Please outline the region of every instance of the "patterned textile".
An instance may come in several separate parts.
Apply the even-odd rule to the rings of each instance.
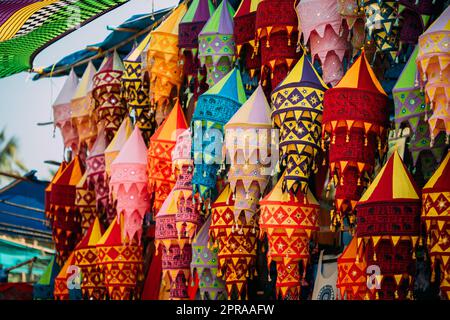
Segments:
[[[97,216],[96,203],[95,191],[89,189],[88,180],[88,175],[86,171],[83,176],[80,180],[76,187],[76,198],[75,203],[80,213],[81,217],[81,222],[82,234],[85,234],[94,222]]]

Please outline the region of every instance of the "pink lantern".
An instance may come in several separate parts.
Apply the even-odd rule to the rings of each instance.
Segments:
[[[111,166],[111,176],[110,185],[113,198],[117,200],[117,208],[118,221],[120,221],[120,217],[123,213],[124,219],[124,231],[122,235],[123,239],[127,237],[131,241],[136,234],[139,244],[142,233],[142,225],[144,216],[150,208],[150,201],[147,189],[147,148],[143,139],[140,129],[136,126],[133,132],[114,161]]]

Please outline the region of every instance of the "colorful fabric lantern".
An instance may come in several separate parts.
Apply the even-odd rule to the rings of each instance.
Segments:
[[[349,51],[350,47],[348,41],[349,31],[342,22],[342,18],[338,11],[338,1],[334,0],[301,0],[296,8],[298,12],[300,28],[303,35],[303,42],[306,46],[308,42],[313,61],[318,58],[322,66],[324,82],[333,86],[344,76],[343,61],[344,57],[349,58]]]
[[[55,127],[59,128],[61,132],[65,148],[71,148],[75,154],[78,150],[78,136],[77,127],[72,123],[71,116],[71,100],[75,93],[77,89],[78,83],[78,79],[73,69],[72,69],[61,90],[53,105],[53,114]]]
[[[85,142],[89,150],[91,148],[95,141],[97,133],[97,125],[94,117],[93,116],[93,103],[92,98],[93,80],[96,70],[91,61],[88,64],[80,81],[71,102],[71,115],[72,121],[77,128],[79,139],[79,147],[81,147]]]
[[[181,132],[185,131],[188,127],[184,114],[179,103],[176,103],[166,120],[161,125],[150,139],[150,144],[148,150],[148,189],[151,196],[152,209],[153,215],[157,214],[163,203],[175,185],[176,179],[172,169],[172,152],[176,144],[177,137]]]
[[[147,60],[149,61],[150,85],[151,100],[158,108],[163,107],[168,104],[170,98],[177,95],[182,84],[183,76],[183,68],[179,61],[178,34],[179,25],[187,10],[187,4],[183,2],[171,12],[169,16],[163,20],[161,24],[154,30],[150,33],[151,37],[149,44]],[[171,92],[176,89],[175,93]]]
[[[268,92],[277,87],[280,82],[284,79],[301,56],[297,51],[296,44],[298,37],[298,20],[294,6],[295,0],[264,0],[259,3],[256,15],[257,45],[260,50],[261,58],[261,78],[263,86]]]
[[[234,58],[235,48],[235,42],[233,32],[234,27],[233,18],[235,11],[231,5],[227,0],[223,0],[203,28],[199,35],[199,58],[202,66],[206,66],[207,72],[207,83],[211,88],[220,81],[224,76],[230,72]]]
[[[192,187],[191,183],[192,175],[192,160],[190,159],[191,141],[191,134],[189,130],[186,130],[177,137],[177,143],[173,151],[172,156],[174,173],[176,172],[178,177],[175,186],[165,200],[161,208],[155,218],[156,222],[155,243],[157,250],[160,249],[162,253],[163,285],[170,287],[170,299],[177,300],[181,299],[184,300],[189,298],[188,293],[188,283],[190,272],[190,265],[192,258],[192,248],[191,244],[196,232],[200,227],[202,222],[202,218],[199,211],[199,204],[196,205],[192,197]]]
[[[439,11],[440,8],[439,1],[431,0],[418,0],[414,1],[406,0],[399,0],[399,5],[398,12],[402,20],[402,26],[400,32],[400,38],[401,44],[405,43],[406,44],[416,45],[419,37],[427,27],[431,16]]]
[[[109,299],[114,300],[130,300],[139,298],[136,292],[136,283],[143,280],[143,259],[142,255],[143,248],[134,238],[125,243],[122,242],[122,235],[125,233],[123,219],[119,223],[116,217],[112,222],[107,230],[97,244],[97,263],[102,273],[102,279],[108,293]]]
[[[272,128],[270,115],[271,111],[270,107],[264,94],[263,88],[260,84],[253,94],[242,106],[228,122],[225,126],[226,145],[230,166],[228,177],[235,202],[235,213],[234,217],[237,222],[242,211],[246,225],[252,220],[257,221],[257,217],[254,217],[257,211],[257,205],[267,185],[269,177],[272,173],[271,166],[275,166],[275,163],[270,163],[272,140]]]
[[[55,279],[54,287],[54,291],[53,295],[55,300],[69,300],[69,290],[68,285],[69,283],[74,284],[80,284],[79,282],[80,278],[74,274],[74,270],[70,267],[75,265],[75,254],[76,253],[72,252],[58,274]],[[69,276],[71,278],[69,281]]]
[[[277,295],[292,300],[298,300],[300,296],[300,280],[305,279],[306,273],[306,269],[310,256],[310,243],[313,231],[319,231],[318,218],[320,206],[309,189],[305,195],[299,190],[296,194],[283,191],[284,175],[283,175],[269,194],[264,199],[260,201],[261,213],[259,224],[261,229],[260,238],[267,234],[269,242],[269,250],[267,254],[267,261],[269,269],[272,261],[276,262],[277,274],[276,285]],[[302,266],[303,274],[302,276],[299,266],[300,261]]]
[[[413,253],[419,235],[421,202],[418,189],[397,151],[394,152],[363,195],[357,204],[358,222],[357,230],[358,246],[362,250],[367,266],[376,265],[380,267],[379,290],[371,289],[370,299],[404,299],[409,297],[414,269],[415,258]]]
[[[86,234],[86,233],[94,222],[97,216],[96,203],[95,191],[89,188],[88,179],[88,175],[87,170],[76,186],[76,195],[75,204],[79,211],[81,216],[81,222],[82,234]]]
[[[252,79],[261,68],[261,58],[258,52],[258,47],[255,39],[256,23],[256,11],[261,0],[243,0],[234,17],[234,36],[236,44],[236,50],[237,56],[242,58],[244,66],[249,72]]]
[[[231,118],[246,100],[246,97],[240,72],[236,67],[230,72],[220,81],[206,92],[200,96],[191,123],[191,129],[193,136],[192,150],[194,158],[194,173],[192,182],[194,195],[198,192],[201,199],[214,199],[217,195],[216,185],[217,181],[217,175],[222,163],[223,127]]]
[[[329,148],[330,181],[327,190],[329,190],[333,181],[336,188],[335,199],[335,208],[332,212],[332,226],[343,226],[343,218],[348,217],[348,222],[351,229],[355,224],[354,208],[369,181],[375,165],[376,152],[381,156],[386,148],[386,128],[388,124],[387,96],[373,72],[367,60],[363,51],[360,56],[346,73],[339,83],[333,88],[326,91],[324,98],[323,128],[322,133],[325,144],[324,148]]]
[[[38,282],[33,285],[33,300],[54,300],[55,277],[59,274],[60,270],[60,266],[56,262],[55,257],[52,257],[50,262],[47,266],[44,272],[40,278]]]
[[[400,18],[398,12],[398,1],[392,0],[360,0],[360,6],[364,8],[366,19],[366,26],[367,38],[375,43],[376,47],[376,52],[381,54],[384,58],[385,55],[391,63],[394,63],[398,54],[399,46],[400,24]]]
[[[131,134],[133,130],[129,117],[126,117],[122,122],[113,139],[104,152],[105,158],[105,170],[108,177],[112,176],[111,175],[111,165],[128,139]]]
[[[419,51],[417,59],[418,68],[421,76],[421,85],[425,87],[425,91],[429,102],[433,111],[433,115],[428,119],[432,142],[439,132],[444,132],[447,136],[446,144],[449,144],[450,138],[450,109],[449,105],[450,87],[450,50],[449,46],[450,24],[450,9],[448,6],[446,9],[436,21],[419,37]]]
[[[149,45],[151,33],[149,33],[140,44],[132,49],[128,56],[124,58],[124,63],[125,71],[122,77],[122,97],[125,101],[127,105],[129,113],[133,115],[135,123],[143,133],[144,139],[147,143],[153,132],[156,127],[155,110],[151,107],[150,102],[149,91],[150,81],[148,73],[143,70],[142,61],[142,56],[144,49]]]
[[[209,235],[209,231],[211,224],[211,215],[209,215],[202,227],[196,236],[192,244],[191,280],[198,278],[199,284],[198,288],[201,300],[225,300],[226,296],[225,285],[218,275],[218,248],[211,247]]]
[[[433,271],[438,267],[440,272],[440,279],[436,279],[440,285],[442,295],[448,300],[450,300],[450,265],[449,261],[450,255],[450,186],[450,152],[448,152],[444,160],[425,186],[422,192],[422,213],[421,217],[426,227],[426,241],[432,264]]]
[[[272,100],[273,110],[272,117],[275,127],[280,128],[280,148],[281,164],[287,168],[283,183],[283,189],[296,193],[299,188],[305,193],[312,172],[317,172],[318,166],[315,160],[320,150],[320,143],[324,93],[328,88],[309,61],[303,55],[292,71],[279,85],[272,93]]]
[[[345,28],[349,30],[349,34],[351,43],[353,50],[352,56],[358,52],[360,48],[364,46],[365,38],[365,31],[364,10],[358,6],[358,0],[338,0],[337,4],[338,10],[342,18],[346,24]]]
[[[102,236],[102,228],[99,219],[96,217],[94,222],[90,227],[88,231],[76,247],[74,251],[75,263],[81,270],[82,277],[81,286],[82,296],[91,300],[103,300],[106,292],[100,270],[97,263],[97,250],[96,245]]]
[[[80,212],[75,203],[76,199],[76,187],[83,175],[84,169],[78,157],[75,157],[67,166],[52,186],[51,195],[51,209],[53,212],[53,220],[52,229],[53,239],[55,243],[56,250],[58,254],[57,261],[59,265],[63,265],[80,239],[82,234],[81,225],[81,219]]]
[[[150,208],[150,198],[147,189],[147,149],[140,130],[136,125],[133,132],[111,165],[111,174],[110,187],[113,198],[118,202],[116,206],[118,221],[123,214],[124,219],[123,232],[122,234],[124,241],[128,238],[129,243],[136,237],[138,243],[140,244],[142,232],[142,226],[144,217]]]
[[[56,181],[57,181],[64,170],[68,164],[64,161],[63,161],[60,166],[45,190],[45,213],[46,217],[50,224],[51,225],[52,225],[54,217],[54,213],[51,201],[51,195],[52,187]]]
[[[338,277],[336,285],[339,291],[341,300],[361,300],[365,299],[367,291],[367,272],[366,274],[367,267],[362,252],[359,253],[357,237],[353,237],[348,245],[338,259]]]
[[[194,89],[192,93],[195,95],[204,91],[206,83],[200,83],[201,79],[199,75],[200,69],[200,63],[198,57],[198,50],[199,46],[198,41],[198,36],[206,23],[214,12],[214,6],[211,0],[193,0],[179,25],[179,32],[178,45],[184,55],[183,66],[184,73],[188,79],[188,84],[191,84],[193,78],[194,80]]]
[[[229,299],[237,298],[239,300],[248,295],[247,280],[252,277],[255,271],[257,238],[258,234],[257,223],[258,215],[254,214],[248,218],[245,216],[242,218],[235,213],[235,205],[231,186],[227,185],[212,206],[212,222],[210,228],[210,238],[214,242],[214,246],[218,248],[218,271],[217,276],[222,277],[226,284],[226,291]]]
[[[93,92],[92,92],[97,119],[99,126],[105,129],[107,140],[109,142],[113,139],[115,134],[127,113],[127,109],[124,105],[120,95],[121,93],[121,79],[124,72],[124,66],[119,56],[115,50],[112,56],[106,57],[101,67],[94,77],[93,82]]]

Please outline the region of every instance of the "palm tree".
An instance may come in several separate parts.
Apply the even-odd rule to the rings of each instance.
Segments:
[[[7,138],[6,133],[4,128],[0,133],[0,172],[16,175],[22,174],[28,170],[23,163],[17,158],[18,142],[16,137]],[[2,184],[4,176],[0,175],[0,184]]]

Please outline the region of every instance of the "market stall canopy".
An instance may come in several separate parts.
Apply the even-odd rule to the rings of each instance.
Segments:
[[[83,49],[68,55],[53,65],[48,66],[35,75],[33,80],[38,80],[44,77],[55,77],[68,75],[72,66],[79,77],[83,74],[89,60],[93,61],[94,65],[98,68],[102,62],[105,55],[110,51],[116,50],[122,59],[130,52],[135,42],[140,43],[148,33],[148,31],[152,30],[172,8],[161,9],[150,14],[144,14],[134,15],[128,19],[123,23],[116,27],[107,27],[113,31],[101,42],[90,45]]]
[[[56,41],[75,30],[80,26],[89,22],[129,1],[127,0],[105,0],[101,1],[87,0],[64,1],[46,0],[41,1],[33,0],[18,0],[14,1],[2,1],[0,7],[0,79],[32,68],[33,61],[37,54]]]

